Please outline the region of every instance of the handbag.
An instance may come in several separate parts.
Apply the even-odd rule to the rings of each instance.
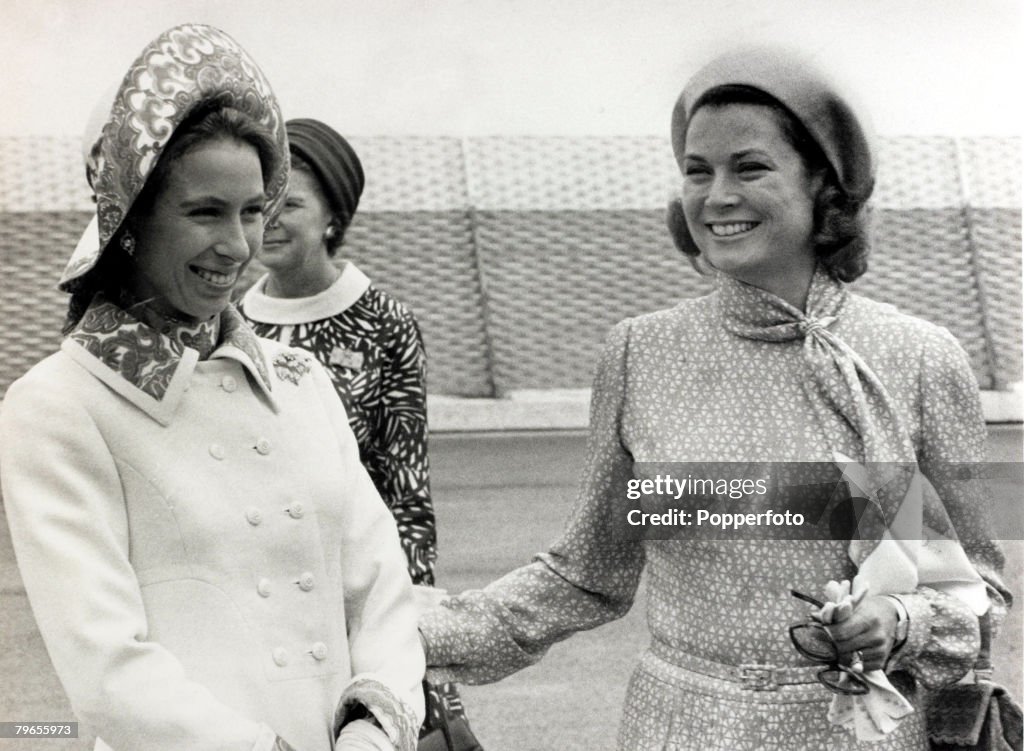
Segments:
[[[483,751],[482,747],[472,731],[466,718],[450,709],[438,689],[425,681],[423,685],[426,705],[426,722],[417,745],[417,751]]]
[[[930,751],[1022,751],[1024,728],[1021,708],[1005,688],[991,680],[992,672],[990,656],[991,629],[989,615],[980,618],[981,634],[981,646],[975,667],[973,683],[957,683],[931,693],[926,720]]]

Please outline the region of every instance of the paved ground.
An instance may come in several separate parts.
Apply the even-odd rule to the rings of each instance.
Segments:
[[[531,554],[545,547],[559,530],[572,500],[583,453],[583,438],[580,432],[517,434],[436,435],[431,446],[440,538],[439,584],[453,591],[482,585],[528,560]],[[648,640],[644,619],[644,593],[628,617],[555,646],[543,662],[495,685],[463,688],[464,697],[473,725],[488,751],[594,750],[612,748],[625,687],[632,665]],[[69,720],[72,716],[39,638],[17,576],[4,523],[0,528],[0,720]],[[997,654],[1001,679],[1016,687],[1015,694],[1020,697],[1022,620],[1019,608],[1004,630]],[[992,429],[994,459],[1021,461],[1020,427]],[[91,746],[85,741],[0,741],[0,749],[26,748],[32,751],[79,751]],[[1019,602],[1023,602],[1020,576],[1024,565],[1021,542],[1010,544],[1007,569]],[[1004,492],[1018,495],[1020,488],[1007,488]]]

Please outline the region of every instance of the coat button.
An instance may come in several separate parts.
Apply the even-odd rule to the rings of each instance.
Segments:
[[[286,509],[288,514],[294,519],[300,519],[304,514],[304,508],[302,502],[296,502]]]
[[[308,572],[304,572],[300,577],[297,583],[301,590],[308,592],[314,588],[314,578],[312,574]]]
[[[257,591],[260,596],[266,598],[270,596],[271,592],[271,583],[269,579],[265,578],[261,578],[257,585]]]
[[[285,649],[278,647],[273,650],[272,655],[274,663],[280,667],[285,667],[288,663],[288,654]]]
[[[218,460],[224,460],[226,453],[224,447],[218,443],[214,443],[209,446],[209,452],[212,457]]]
[[[271,451],[271,446],[270,441],[264,438],[260,438],[257,442],[255,447],[258,453],[262,455],[268,455]]]
[[[237,387],[237,380],[232,376],[228,375],[224,376],[221,382],[221,386],[223,390],[229,393],[236,391]]]
[[[317,642],[312,645],[311,653],[314,658],[319,661],[322,661],[326,659],[328,655],[327,645],[322,642]]]
[[[246,510],[245,515],[248,522],[254,526],[258,526],[263,520],[262,512],[257,507],[251,507]]]

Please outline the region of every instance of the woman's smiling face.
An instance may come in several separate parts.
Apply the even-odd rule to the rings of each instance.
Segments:
[[[260,159],[254,146],[228,137],[200,142],[175,160],[149,211],[135,222],[132,228],[137,241],[131,290],[140,301],[152,300],[156,308],[166,313],[204,321],[226,309],[238,279],[262,244],[264,189]]]
[[[263,251],[259,259],[269,269],[278,273],[296,272],[322,262],[327,255],[325,232],[332,219],[330,207],[317,179],[309,170],[293,166],[289,179],[288,193],[284,208],[275,223],[268,228],[263,240]]]
[[[686,136],[683,173],[683,207],[687,226],[702,256],[714,267],[742,281],[778,293],[780,282],[785,289],[798,279],[809,281],[814,269],[813,226],[814,202],[822,180],[808,175],[803,159],[783,134],[778,115],[768,107],[748,103],[701,107],[691,117]]]

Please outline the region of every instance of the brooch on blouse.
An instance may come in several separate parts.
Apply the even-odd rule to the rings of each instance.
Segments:
[[[311,364],[308,356],[303,356],[290,352],[284,352],[275,356],[273,360],[273,365],[275,372],[279,379],[298,385],[299,379],[311,370]]]
[[[331,352],[329,360],[330,364],[346,368],[355,371],[362,371],[364,360],[364,353],[344,348],[340,346],[335,346]]]

